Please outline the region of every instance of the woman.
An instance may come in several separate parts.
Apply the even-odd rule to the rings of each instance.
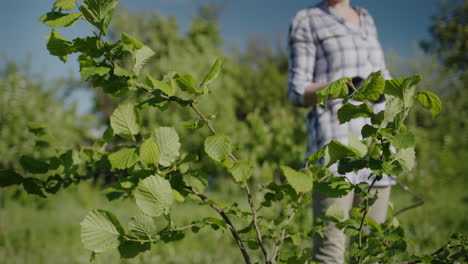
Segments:
[[[332,82],[343,77],[358,77],[365,78],[372,72],[380,70],[386,79],[391,78],[385,65],[383,53],[377,37],[374,21],[366,9],[352,7],[349,0],[325,0],[313,7],[300,10],[292,20],[289,35],[290,60],[288,86],[288,97],[295,106],[313,107],[307,118],[308,143],[306,156],[310,155],[332,140],[337,140],[346,144],[350,133],[360,136],[361,127],[369,121],[363,118],[355,119],[348,123],[340,125],[336,114],[341,105],[341,100],[330,100],[327,106],[317,106],[316,92]],[[315,260],[321,263],[344,263],[345,237],[343,233],[336,229],[328,229],[325,233],[323,238],[317,236],[314,240]],[[350,209],[360,203],[360,199],[352,192],[342,198],[330,198],[315,192],[313,196],[314,217],[322,216],[332,204],[338,205],[344,212],[346,217]],[[390,185],[394,184],[391,179],[386,177],[375,184],[374,191],[378,191],[379,200],[370,209],[369,216],[378,222],[385,220],[390,192]],[[371,182],[368,178],[369,170],[345,175],[353,184],[361,182]],[[384,103],[374,105],[374,110],[382,110]],[[336,165],[330,169],[336,173]]]

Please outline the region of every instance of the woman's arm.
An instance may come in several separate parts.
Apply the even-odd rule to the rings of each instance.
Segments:
[[[316,92],[329,84],[325,83],[317,83],[313,82],[316,53],[316,42],[315,42],[311,32],[309,18],[306,10],[301,10],[292,20],[289,31],[289,60],[288,83],[288,97],[293,105],[307,107],[315,106],[317,102]]]
[[[316,105],[317,105],[317,99],[316,92],[326,87],[329,83],[312,83],[305,87],[304,94],[304,106],[308,107],[312,107]]]

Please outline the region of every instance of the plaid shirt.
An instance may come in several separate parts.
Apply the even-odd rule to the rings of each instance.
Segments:
[[[289,33],[289,44],[290,56],[289,63],[288,96],[291,102],[297,106],[304,106],[304,91],[306,86],[313,82],[318,83],[328,83],[344,77],[353,77],[358,76],[365,78],[372,72],[380,70],[386,79],[390,79],[390,74],[386,68],[382,49],[378,40],[376,28],[373,20],[368,11],[362,8],[356,8],[360,17],[360,30],[338,15],[323,1],[313,7],[300,10],[292,20]],[[341,105],[341,99],[330,100],[326,107],[316,106],[309,113],[307,117],[307,156],[311,154],[332,140],[337,140],[347,145],[348,134],[352,133],[360,137],[362,127],[370,121],[364,118],[355,119],[345,124],[340,125],[336,114]],[[369,182],[370,170],[362,170],[357,173],[350,173],[345,175],[351,183]],[[394,184],[393,180],[386,177],[375,184],[382,186]],[[385,103],[373,105],[376,112],[383,110]],[[336,164],[330,168],[336,173],[337,169]]]

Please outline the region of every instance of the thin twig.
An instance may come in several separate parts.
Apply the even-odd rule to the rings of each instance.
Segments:
[[[251,263],[250,258],[242,241],[237,231],[229,218],[223,210],[222,208],[215,204],[210,204],[210,208],[211,207],[220,214],[224,221],[227,225],[237,244],[243,256],[246,263],[246,264],[250,264]],[[209,199],[204,195],[196,190],[192,187],[189,187],[189,190],[200,198],[204,201],[209,201]]]
[[[252,212],[252,218],[253,223],[256,233],[258,242],[263,254],[265,258],[265,262],[268,263],[268,253],[263,242],[262,235],[260,229],[258,225],[258,221],[255,206],[253,202],[251,191],[247,183],[245,183],[244,188],[247,194],[248,202],[250,208]],[[195,103],[191,102],[190,106],[197,114],[203,121],[209,129],[213,135],[216,135],[217,133],[211,123],[205,116],[198,108]],[[133,82],[134,85],[139,87],[150,93],[151,92],[144,89],[144,85],[137,82]],[[237,162],[237,158],[231,153],[229,155],[231,159],[235,162]],[[167,100],[171,100],[171,98],[165,95],[159,95],[163,98]]]
[[[259,246],[265,258],[265,263],[269,263],[268,258],[269,260],[268,252],[265,247],[260,229],[258,225],[257,211],[253,202],[252,194],[249,185],[245,182],[244,187],[244,188],[247,194],[248,202],[250,208],[252,212],[252,220],[257,237],[257,240],[259,244]],[[194,103],[191,103],[190,106],[199,116],[204,122],[210,130],[214,136],[217,134],[216,131],[209,121],[197,107]],[[230,153],[229,155],[231,159],[235,162],[237,162],[237,158],[233,155],[235,154]]]
[[[270,263],[276,263],[276,259],[278,255],[279,250],[282,242],[285,238],[285,234],[286,228],[283,228],[281,231],[281,235],[280,239],[275,242],[275,246],[272,257],[270,261]],[[286,222],[285,226],[287,225],[293,220],[297,213],[298,209],[299,208],[295,208],[290,216]],[[297,203],[300,203],[305,193],[301,193],[297,201]]]
[[[362,231],[365,219],[370,209],[369,208],[369,198],[366,198],[365,200],[365,204],[363,216],[361,220],[360,225],[358,231],[359,232],[358,239],[358,244],[359,242],[358,248],[361,249],[362,249]],[[375,174],[375,177],[372,182],[370,186],[368,187],[367,192],[370,196],[370,193],[374,185],[377,180],[377,176]],[[359,263],[360,259],[360,255],[357,262]]]

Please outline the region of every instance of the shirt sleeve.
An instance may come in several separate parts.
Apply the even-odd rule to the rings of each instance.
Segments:
[[[304,106],[304,95],[305,87],[309,85],[313,81],[313,77],[315,62],[316,50],[316,46],[312,38],[309,20],[304,14],[299,13],[291,22],[289,30],[289,39],[288,43],[289,49],[288,89],[287,94],[292,104],[296,106]]]
[[[378,38],[378,33],[376,28],[375,23],[372,17],[367,10],[364,9],[364,11],[368,19],[367,19],[370,25],[371,30],[370,34],[372,35],[372,43],[370,51],[370,59],[373,64],[382,72],[382,76],[386,79],[392,79],[392,77],[386,66],[384,54],[382,47]]]

